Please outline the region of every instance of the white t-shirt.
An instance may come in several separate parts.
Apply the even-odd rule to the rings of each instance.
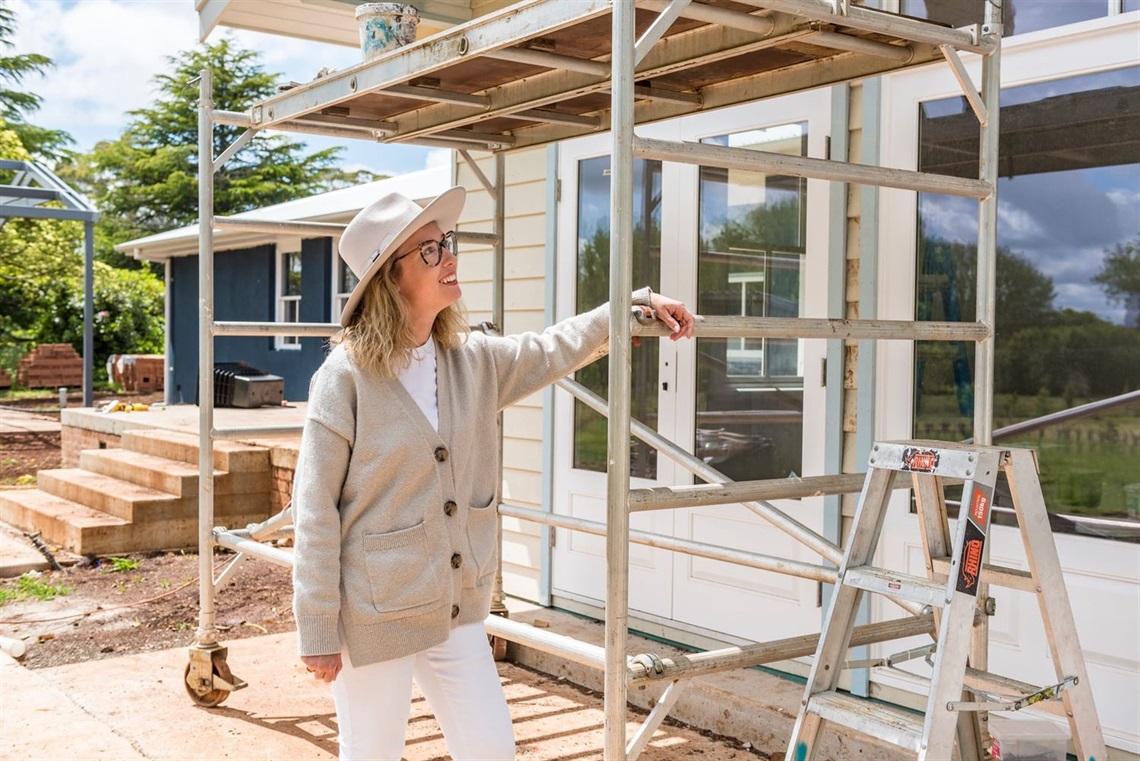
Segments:
[[[399,380],[422,411],[434,429],[438,432],[439,424],[437,386],[437,358],[434,339],[430,339],[425,344],[413,350],[409,367],[399,374]]]

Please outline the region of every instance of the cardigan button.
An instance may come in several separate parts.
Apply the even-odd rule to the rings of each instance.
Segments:
[[[462,564],[462,557],[460,553],[456,552],[451,557],[451,565],[453,569],[458,569]]]
[[[447,516],[454,516],[457,511],[457,503],[451,500],[445,502],[443,507],[444,511]]]
[[[451,618],[454,619],[458,617],[460,610],[459,605],[453,604],[451,611]]]
[[[434,450],[434,454],[435,458],[438,462],[445,462],[448,458],[448,452],[447,448],[443,446],[439,446]]]

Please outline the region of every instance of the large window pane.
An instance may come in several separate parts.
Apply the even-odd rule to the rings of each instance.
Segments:
[[[1003,19],[1005,37],[1068,24],[1108,15],[1108,4],[1102,0],[1005,0]],[[903,0],[900,10],[903,14],[931,20],[954,27],[960,27],[983,22],[985,0]]]
[[[577,312],[583,312],[605,303],[609,299],[611,158],[604,156],[579,161],[577,284]],[[633,281],[636,288],[648,285],[656,291],[660,282],[661,218],[661,162],[638,160],[634,164]],[[633,350],[631,359],[632,385],[630,414],[634,419],[656,429],[658,406],[657,386],[659,342],[655,339],[646,341]],[[607,419],[575,400],[574,417],[574,467],[602,472],[606,470],[607,444]],[[656,451],[639,440],[631,439],[631,476],[651,479],[656,477]],[[579,382],[603,398],[608,398],[608,356],[578,371],[575,376]]]
[[[998,232],[994,423],[996,429],[1140,389],[1140,66],[1014,88],[1002,92]],[[998,440],[1038,450],[1046,499],[1056,530],[1136,540],[1140,535],[1140,405],[1129,405]],[[975,318],[977,202],[924,193],[920,195],[916,318],[923,320],[971,320]],[[974,397],[972,345],[921,342],[916,346],[915,435],[920,438],[961,439],[971,435]],[[920,114],[920,169],[966,177],[977,177],[978,125],[962,98],[923,103]],[[999,493],[997,505],[1009,505],[1008,496]]]
[[[797,317],[801,315],[806,224],[806,181],[800,178],[704,167],[700,171],[698,278],[700,314],[766,317]],[[699,339],[697,345],[696,455],[734,480],[781,478],[802,472],[802,354],[799,341],[792,339],[740,339]],[[707,143],[800,156],[806,154],[807,123],[797,123],[706,139]]]

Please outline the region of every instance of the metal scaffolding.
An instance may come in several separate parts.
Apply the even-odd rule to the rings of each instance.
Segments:
[[[213,173],[256,132],[266,128],[455,148],[495,203],[493,234],[459,233],[460,239],[495,247],[492,320],[503,324],[504,152],[610,129],[612,136],[609,404],[570,379],[558,385],[608,418],[608,498],[605,524],[502,503],[499,515],[606,537],[607,565],[604,648],[491,615],[487,630],[501,642],[512,640],[605,670],[605,759],[635,759],[693,676],[812,654],[818,634],[671,659],[628,654],[629,545],[635,543],[833,584],[842,554],[838,546],[771,504],[776,499],[859,492],[863,473],[736,483],[630,416],[630,341],[633,336],[663,337],[665,328],[631,316],[634,160],[645,158],[963,196],[979,200],[977,315],[975,322],[915,322],[863,319],[698,317],[696,337],[760,337],[973,342],[976,346],[974,441],[991,444],[998,111],[1001,34],[1000,3],[987,2],[985,22],[957,29],[836,0],[576,0],[526,0],[369,61],[294,87],[238,113],[214,110],[210,72],[202,72],[199,115],[200,277],[200,619],[187,673],[187,689],[197,702],[214,706],[243,683],[230,675],[214,621],[214,590],[247,555],[290,566],[292,554],[261,542],[290,531],[288,512],[245,530],[213,527],[213,440],[289,432],[285,428],[219,429],[213,428],[213,337],[224,335],[328,336],[339,325],[219,322],[214,320],[212,232],[218,228],[335,237],[344,226],[319,223],[255,223],[213,216]],[[869,77],[938,60],[951,66],[980,124],[981,170],[976,180],[701,144],[642,139],[633,131],[636,124]],[[825,559],[821,566],[630,529],[631,511],[741,503]],[[709,484],[630,490],[630,436],[639,438]],[[911,617],[856,628],[853,646],[933,632],[931,616],[914,603],[898,600]],[[627,688],[650,680],[668,682],[668,688],[635,737],[626,739]],[[248,130],[220,156],[212,160],[211,140],[215,124],[240,125]],[[220,579],[213,578],[210,553],[218,545],[239,553]],[[984,82],[977,88],[959,57],[960,51],[982,56]],[[487,178],[470,154],[471,149],[496,153],[494,178]],[[972,653],[976,668],[985,669],[986,629],[982,625]],[[502,613],[501,559],[492,612]]]

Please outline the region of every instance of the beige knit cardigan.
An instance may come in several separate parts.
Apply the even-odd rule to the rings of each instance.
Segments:
[[[497,554],[498,451],[496,413],[569,373],[603,349],[609,338],[608,305],[555,324],[544,332],[502,337],[471,334],[460,347],[437,354],[438,433],[398,380],[360,371],[342,345],[335,348],[314,377],[293,489],[295,534],[294,607],[301,656],[338,653],[345,649],[356,666],[402,657],[445,642],[452,627],[482,620],[488,615]],[[635,295],[636,303],[646,302],[646,289]]]

